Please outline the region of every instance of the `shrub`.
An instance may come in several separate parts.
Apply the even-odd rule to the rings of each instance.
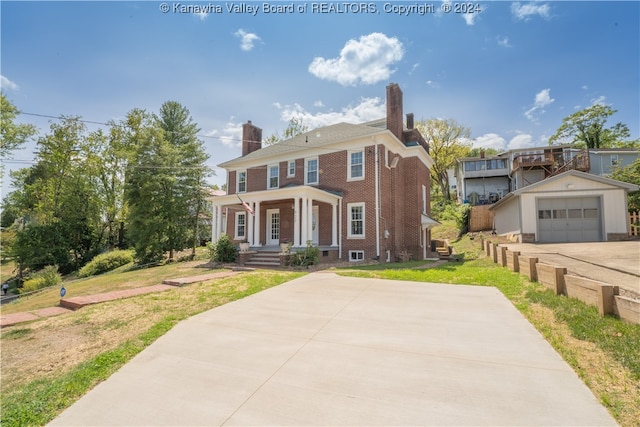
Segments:
[[[22,288],[20,289],[20,293],[25,293],[34,291],[48,287],[55,286],[62,282],[62,277],[58,271],[58,266],[46,266],[44,269],[36,273],[30,278],[24,282]]]
[[[133,262],[133,253],[129,250],[114,250],[109,252],[98,255],[83,267],[82,267],[78,273],[78,277],[87,277],[104,273],[112,270],[126,264]]]
[[[213,262],[226,263],[235,262],[237,255],[237,248],[232,242],[230,238],[227,234],[222,234],[216,242],[209,242],[207,246],[210,256],[210,260]]]
[[[314,247],[310,241],[307,241],[307,247],[303,250],[299,250],[294,253],[292,253],[289,259],[289,264],[293,266],[300,266],[309,267],[307,266],[318,264],[319,256],[319,251],[318,247]]]
[[[448,203],[442,207],[442,210],[438,213],[437,220],[451,220],[455,221],[457,227],[461,234],[468,232],[468,227],[471,209],[471,206],[468,204],[462,204],[458,205],[453,203]]]

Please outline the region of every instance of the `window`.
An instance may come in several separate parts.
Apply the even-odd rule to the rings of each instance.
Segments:
[[[287,175],[287,177],[294,177],[295,175],[295,160],[292,160],[288,162]]]
[[[318,184],[318,158],[306,159],[306,165],[305,184],[308,185],[314,184]]]
[[[465,169],[465,171],[474,171],[476,170],[475,163],[476,162],[470,161],[464,163]]]
[[[614,154],[610,156],[611,158],[611,166],[617,166],[619,163],[618,155],[616,154]]]
[[[267,188],[270,189],[274,189],[279,187],[279,166],[277,165],[273,165],[268,167],[268,177]]]
[[[246,213],[244,212],[236,212],[236,228],[235,239],[238,240],[242,240],[246,239]]]
[[[365,238],[365,203],[349,203],[348,206],[348,238]]]
[[[237,174],[237,186],[236,191],[237,193],[241,193],[246,192],[246,171],[238,171]]]
[[[422,185],[422,212],[426,214],[427,210],[427,195],[426,186],[424,185]]]
[[[349,152],[348,157],[348,180],[359,180],[364,179],[364,152],[362,149],[361,151]]]
[[[364,259],[364,251],[360,250],[361,251],[349,251],[349,260],[350,262],[354,262],[363,261]]]
[[[539,210],[538,213],[538,218],[541,219],[551,219],[551,210]]]

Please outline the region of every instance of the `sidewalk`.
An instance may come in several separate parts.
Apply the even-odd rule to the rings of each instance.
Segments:
[[[67,313],[73,310],[76,310],[88,305],[96,304],[150,293],[161,292],[185,285],[230,276],[238,273],[233,271],[227,272],[226,271],[194,276],[164,280],[163,284],[131,289],[116,291],[84,296],[65,298],[60,299],[60,306],[47,308],[25,312],[15,313],[4,315],[0,315],[0,327],[12,326],[17,324],[31,321]]]

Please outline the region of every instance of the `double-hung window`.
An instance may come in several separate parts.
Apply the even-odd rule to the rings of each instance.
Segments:
[[[238,171],[237,174],[237,193],[241,193],[246,192],[246,188],[247,172],[245,171]]]
[[[364,149],[359,151],[352,151],[348,153],[348,180],[360,180],[364,179]]]
[[[305,182],[305,186],[306,185],[318,184],[318,158],[311,158],[306,160]]]
[[[236,227],[235,240],[242,240],[246,239],[246,222],[247,216],[246,212],[236,212]]]
[[[270,189],[274,189],[279,187],[279,166],[277,165],[270,165],[272,166],[268,166],[268,177],[267,188]]]
[[[294,177],[295,175],[295,160],[292,160],[288,162],[287,171],[287,177]]]
[[[350,203],[347,205],[348,213],[348,238],[365,238],[365,203]]]

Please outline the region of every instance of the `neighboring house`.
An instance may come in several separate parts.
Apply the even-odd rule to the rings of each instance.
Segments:
[[[640,157],[640,149],[577,149],[570,146],[546,146],[548,147],[529,148],[510,150],[495,156],[464,158],[458,160],[456,171],[457,193],[460,202],[478,205],[495,203],[509,193],[571,170],[586,172],[600,176],[609,176],[615,166],[626,167]]]
[[[590,173],[602,176],[610,176],[613,170],[618,167],[626,167],[630,165],[640,157],[640,149],[618,148],[612,148],[610,149],[595,149],[589,150],[590,164],[591,166]]]
[[[507,161],[504,157],[494,156],[485,157],[483,151],[479,157],[462,158],[458,160],[456,172],[456,184],[458,199],[464,203],[469,203],[473,205],[482,205],[496,202],[509,192],[510,186],[509,170]]]
[[[511,236],[520,242],[531,243],[603,241],[626,240],[628,236],[627,192],[638,191],[639,186],[575,170],[570,170],[511,192],[488,209],[494,213],[494,229],[497,234]]]
[[[262,147],[262,131],[249,121],[243,125],[242,156],[218,165],[226,170],[228,195],[211,198],[213,206],[213,241],[217,240],[226,226],[227,234],[236,242],[248,241],[253,250],[277,248],[280,243],[290,242],[294,249],[306,246],[307,242],[319,247],[321,261],[340,260],[358,261],[368,259],[395,260],[410,254],[414,259],[427,258],[430,239],[429,228],[436,223],[430,218],[429,170],[433,163],[427,142],[413,125],[413,114],[408,114],[406,126],[403,122],[402,91],[396,83],[386,87],[387,103],[387,118],[364,124],[341,123],[309,131],[273,145]],[[229,212],[227,216],[222,216],[225,209]]]

